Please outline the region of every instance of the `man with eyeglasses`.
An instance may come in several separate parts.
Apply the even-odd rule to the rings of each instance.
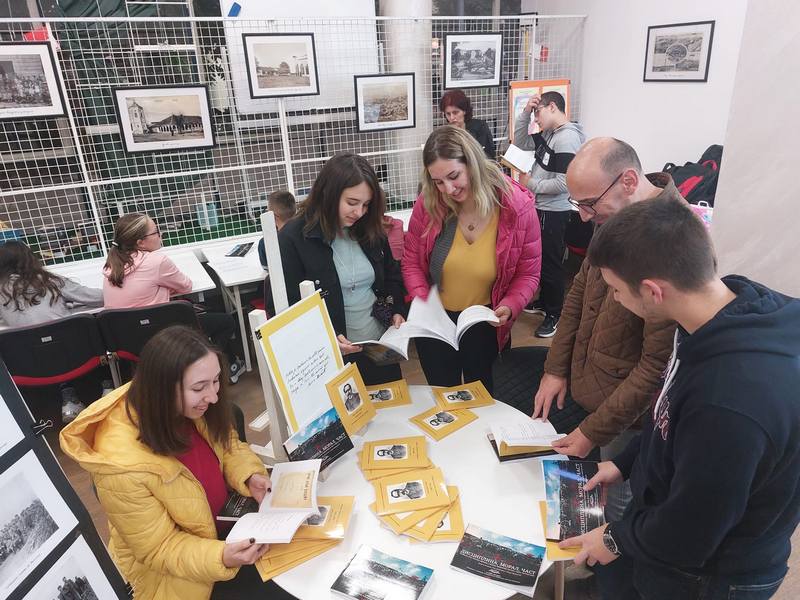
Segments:
[[[552,337],[557,329],[564,299],[565,270],[563,264],[565,249],[565,233],[572,209],[566,184],[567,167],[586,138],[582,128],[578,123],[571,122],[565,113],[566,106],[563,96],[557,92],[545,92],[541,96],[535,95],[529,100],[515,125],[514,144],[522,149],[534,151],[536,160],[529,174],[522,174],[519,181],[535,194],[536,207],[540,223],[542,246],[542,259],[540,292],[538,300],[531,304],[525,311],[544,315],[544,319],[534,334],[542,339]],[[541,131],[530,136],[529,129],[532,113]]]
[[[646,410],[660,386],[661,376],[670,354],[676,323],[669,321],[645,322],[616,302],[599,269],[584,262],[565,299],[560,326],[549,350],[541,349],[541,366],[534,367],[534,377],[539,379],[532,416],[550,420],[557,431],[569,434],[552,445],[559,453],[585,458],[596,447],[602,447],[593,457],[613,455],[626,444],[632,434],[624,433]],[[629,144],[613,138],[595,138],[586,143],[571,162],[566,178],[571,202],[579,211],[582,219],[600,224],[628,205],[654,198],[667,198],[683,201],[670,176],[664,173],[644,174],[637,154]],[[625,486],[610,490],[606,506],[607,519],[620,518],[630,496]]]

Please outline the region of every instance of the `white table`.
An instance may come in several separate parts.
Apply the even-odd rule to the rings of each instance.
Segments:
[[[223,287],[222,291],[226,300],[235,308],[238,317],[245,361],[247,371],[252,371],[252,366],[246,325],[240,292],[240,286],[263,281],[268,273],[262,266],[258,256],[257,245],[263,235],[257,234],[244,237],[215,242],[202,247],[202,251],[209,265],[217,274]],[[246,255],[242,257],[229,257],[225,256],[235,245],[250,242],[254,244]]]
[[[439,442],[427,438],[428,453],[433,463],[443,471],[447,484],[458,486],[465,525],[473,523],[489,530],[544,546],[544,535],[538,510],[538,500],[544,500],[544,489],[539,458],[499,463],[486,438],[491,421],[528,417],[510,406],[497,402],[492,406],[474,409],[479,418]],[[275,582],[300,600],[311,600],[330,597],[329,588],[361,545],[367,544],[389,554],[432,568],[434,572],[427,599],[504,599],[513,595],[514,591],[449,567],[459,543],[412,543],[408,537],[397,535],[383,527],[367,506],[374,501],[373,487],[364,478],[358,467],[355,452],[351,451],[331,466],[327,479],[319,484],[318,495],[356,495],[354,511],[344,540],[331,550],[277,577]],[[407,419],[435,405],[431,389],[426,386],[411,386],[412,405],[378,410],[376,418],[364,429],[363,440],[373,440],[422,433]],[[541,573],[551,564],[545,560]],[[354,439],[357,449],[362,442]]]
[[[165,253],[175,264],[178,268],[192,280],[193,287],[190,293],[197,293],[202,295],[202,292],[215,288],[216,286],[193,251],[183,248],[170,249],[166,248],[158,251]],[[45,267],[50,271],[62,276],[70,278],[87,287],[103,289],[103,267],[106,261],[104,257],[49,266]]]

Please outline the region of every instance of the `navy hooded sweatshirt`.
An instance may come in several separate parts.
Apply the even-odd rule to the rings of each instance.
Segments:
[[[613,536],[624,556],[655,565],[666,565],[694,573],[728,575],[753,572],[786,563],[790,553],[790,537],[800,518],[800,302],[737,275],[722,280],[738,296],[691,336],[680,327],[676,334],[676,350],[666,372],[664,391],[646,417],[641,434],[613,461],[630,481],[634,500],[622,520],[611,525]]]

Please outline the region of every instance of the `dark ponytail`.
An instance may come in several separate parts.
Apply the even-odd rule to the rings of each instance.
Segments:
[[[138,251],[137,244],[139,240],[144,239],[147,233],[149,218],[146,214],[130,213],[118,218],[114,228],[114,236],[105,266],[110,272],[107,277],[110,283],[117,287],[122,287],[126,270],[133,265],[133,255]]]
[[[0,301],[5,307],[12,303],[17,311],[21,311],[28,307],[39,304],[41,299],[49,292],[51,296],[50,301],[51,306],[59,300],[64,282],[62,278],[46,270],[41,264],[38,258],[28,246],[21,242],[11,240],[0,246]]]

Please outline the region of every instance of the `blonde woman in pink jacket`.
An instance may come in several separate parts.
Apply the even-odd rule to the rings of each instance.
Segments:
[[[405,286],[411,296],[426,297],[432,285],[438,286],[443,305],[454,323],[460,312],[472,305],[479,304],[491,307],[499,319],[498,324],[481,323],[470,328],[462,337],[457,351],[444,342],[427,338],[415,338],[423,370],[430,385],[451,386],[480,379],[489,391],[493,391],[491,367],[499,352],[510,345],[510,333],[513,322],[533,296],[539,285],[541,264],[541,245],[539,225],[531,193],[503,174],[495,162],[487,160],[480,145],[464,130],[451,126],[446,126],[433,131],[423,148],[422,192],[415,202],[405,240],[402,268]]]

